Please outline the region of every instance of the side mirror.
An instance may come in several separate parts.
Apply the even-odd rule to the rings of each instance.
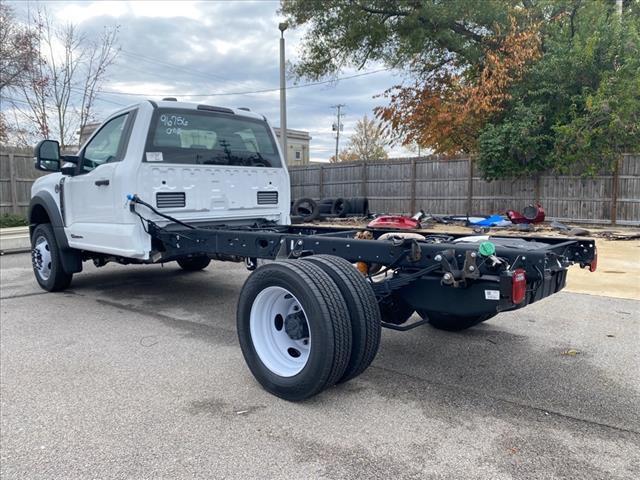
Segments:
[[[75,161],[71,161],[70,159],[63,157],[66,163],[64,163],[60,169],[61,173],[64,175],[70,176],[74,176],[76,173],[77,166]]]
[[[43,171],[56,172],[60,171],[60,150],[58,141],[50,140],[41,140],[35,148],[34,152],[35,168]]]

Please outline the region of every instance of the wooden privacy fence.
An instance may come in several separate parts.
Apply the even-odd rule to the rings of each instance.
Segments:
[[[632,225],[640,225],[640,155],[625,155],[612,173],[592,177],[543,175],[535,179],[503,180],[486,182],[474,171],[468,158],[445,160],[435,157],[392,159],[385,162],[322,164],[290,168],[292,198],[308,198],[368,196],[372,212],[414,214],[420,207],[430,214],[480,214],[503,213],[509,208],[520,209],[537,200],[544,206],[548,217],[574,222]],[[29,152],[3,149],[0,153],[0,214],[9,213],[26,216],[28,209],[31,185],[35,179],[46,173],[33,169],[33,155]]]
[[[27,216],[30,199],[30,195],[31,187],[35,179],[45,174],[45,172],[35,170],[33,163],[33,154],[25,151],[5,149],[4,146],[0,152],[0,214],[14,214],[23,216]]]
[[[473,162],[468,158],[444,159],[433,157],[391,159],[383,162],[364,162],[310,165],[290,168],[292,195],[294,199],[306,197],[315,198],[368,196],[371,212],[385,213],[412,214],[421,209],[430,214],[504,214],[507,209],[520,210],[530,203],[538,201],[543,205],[549,218],[582,223],[640,225],[640,155],[624,155],[612,172],[592,177],[583,177],[579,175],[556,175],[546,174],[532,179],[505,179],[489,182],[482,179],[473,167]]]

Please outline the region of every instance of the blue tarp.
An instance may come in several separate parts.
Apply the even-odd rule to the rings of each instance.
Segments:
[[[490,227],[491,226],[501,226],[510,225],[512,222],[508,220],[504,217],[500,215],[493,215],[485,219],[478,221],[471,221],[470,223],[473,225]]]

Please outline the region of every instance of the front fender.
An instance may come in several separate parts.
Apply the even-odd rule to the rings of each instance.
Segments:
[[[32,237],[34,229],[38,224],[47,222],[51,224],[59,248],[62,265],[65,272],[70,274],[82,271],[82,256],[78,251],[69,247],[68,241],[64,229],[64,224],[60,210],[57,203],[51,193],[47,191],[40,191],[31,198],[29,209],[29,223],[30,237]],[[43,218],[42,210],[47,215]]]

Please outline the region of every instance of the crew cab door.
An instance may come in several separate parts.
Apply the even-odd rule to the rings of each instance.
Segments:
[[[126,155],[128,136],[135,112],[127,112],[107,121],[84,147],[80,153],[76,175],[67,178],[63,186],[64,210],[66,231],[70,246],[91,251],[117,253],[122,249],[126,249],[129,232],[122,228],[122,211],[124,207],[124,198],[120,199],[118,168]]]

